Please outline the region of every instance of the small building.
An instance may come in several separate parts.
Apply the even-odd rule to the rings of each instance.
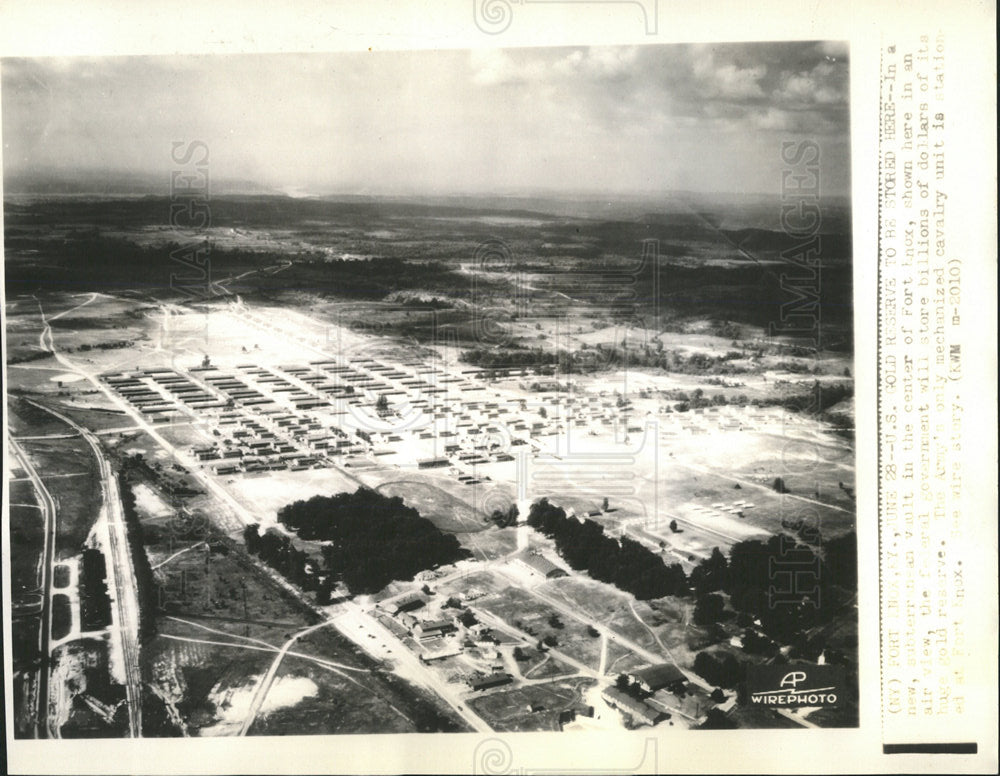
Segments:
[[[602,697],[608,705],[632,716],[634,720],[654,726],[662,716],[660,712],[652,708],[643,701],[633,697],[615,687],[608,687],[602,693]]]
[[[489,675],[470,678],[468,684],[474,692],[508,684],[512,682],[512,677],[506,673],[494,673]]]
[[[567,572],[541,555],[527,554],[518,557],[517,559],[520,564],[525,567],[531,572],[542,576],[547,579],[551,579],[567,576]]]
[[[461,654],[461,647],[456,644],[452,644],[433,651],[426,651],[420,654],[419,658],[422,662],[427,663],[452,657],[457,656]]]
[[[568,709],[560,712],[558,716],[558,722],[560,730],[563,730],[564,726],[574,722],[576,718],[576,711],[572,709]]]
[[[492,630],[487,628],[479,632],[474,639],[474,643],[477,648],[484,649],[492,648],[499,645],[500,641]]]
[[[399,623],[411,631],[418,625],[419,621],[415,616],[405,612],[402,612],[395,616]]]
[[[452,621],[447,619],[432,621],[424,621],[417,624],[413,631],[422,639],[437,638],[456,631],[456,628]]]
[[[418,468],[422,469],[433,468],[446,467],[450,464],[448,458],[444,457],[437,457],[418,460]]]
[[[427,602],[426,596],[419,592],[415,592],[400,597],[391,602],[387,602],[386,607],[388,611],[395,616],[402,612],[411,611],[425,606]]]
[[[637,686],[645,692],[651,694],[662,689],[672,691],[687,682],[687,677],[678,667],[671,663],[661,663],[628,673],[630,683]]]
[[[666,715],[670,715],[676,708],[679,702],[677,697],[665,688],[657,691],[650,697],[644,701],[653,708],[661,711]]]

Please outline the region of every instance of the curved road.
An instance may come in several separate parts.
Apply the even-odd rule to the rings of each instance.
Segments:
[[[92,433],[63,414],[28,399],[32,405],[49,413],[73,428],[88,442],[98,463],[100,473],[105,504],[112,571],[112,581],[114,585],[117,621],[124,661],[126,698],[129,714],[130,737],[141,738],[142,726],[141,717],[142,695],[141,671],[139,664],[139,609],[137,589],[117,479],[102,451],[98,440]]]

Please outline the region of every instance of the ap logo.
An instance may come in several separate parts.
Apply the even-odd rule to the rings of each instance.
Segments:
[[[789,687],[794,691],[798,685],[806,680],[806,673],[802,671],[794,671],[785,674],[780,683],[780,687],[784,688]]]
[[[746,693],[740,702],[786,708],[807,707],[812,708],[837,706],[845,686],[845,672],[843,666],[829,665],[806,665],[799,664],[782,666],[774,665],[752,665],[747,667]]]

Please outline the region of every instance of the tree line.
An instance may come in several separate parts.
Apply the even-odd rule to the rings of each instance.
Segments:
[[[857,587],[856,535],[852,532],[828,541],[814,536],[819,550],[786,534],[734,543],[728,558],[717,547],[687,575],[679,564],[666,565],[660,555],[629,537],[611,538],[597,522],[567,517],[565,511],[542,498],[531,506],[527,523],[555,541],[557,551],[574,569],[586,571],[590,577],[609,583],[644,600],[670,595],[695,597],[695,622],[708,627],[727,617],[725,593],[729,606],[744,624],[758,620],[764,633],[780,643],[792,643],[807,629],[830,622],[838,614]],[[767,652],[769,642],[749,636],[751,651]]]
[[[530,526],[555,540],[557,551],[574,569],[585,570],[592,578],[612,584],[642,600],[647,600],[668,595],[685,595],[689,591],[686,576],[679,564],[665,565],[659,555],[649,550],[636,541],[624,536],[619,540],[606,535],[601,525],[589,519],[582,521],[567,517],[565,511],[542,498],[531,506],[527,521]]]
[[[847,599],[857,591],[856,534],[851,532],[837,538],[824,540],[817,534],[814,538],[821,547],[819,551],[787,534],[774,535],[766,539],[750,539],[733,545],[728,558],[717,548],[690,573],[689,581],[696,598],[695,620],[701,624],[717,621],[722,613],[720,592],[728,595],[729,605],[736,613],[740,622],[759,621],[764,632],[781,643],[790,643],[804,630],[830,622],[842,609]]]
[[[293,546],[289,537],[273,531],[267,531],[261,535],[259,524],[253,523],[244,528],[243,535],[246,549],[250,554],[258,556],[262,561],[305,591],[317,589],[319,581],[314,564],[307,553]]]

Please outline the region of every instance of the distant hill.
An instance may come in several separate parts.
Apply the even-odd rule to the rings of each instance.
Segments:
[[[4,174],[4,199],[70,196],[93,196],[105,198],[124,197],[169,196],[171,181],[169,173],[158,175],[120,171],[81,171],[70,173],[44,170],[27,173]],[[255,181],[240,179],[219,179],[209,178],[210,196],[238,195],[242,194],[259,195],[263,194],[282,195],[278,190]]]

